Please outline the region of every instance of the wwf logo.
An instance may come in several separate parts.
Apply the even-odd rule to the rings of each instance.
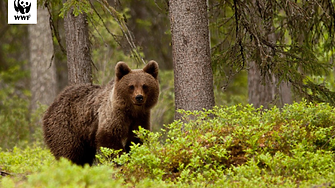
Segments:
[[[31,6],[31,2],[28,0],[14,0],[14,7],[16,12],[21,12],[19,13],[24,14],[29,13]]]
[[[37,1],[39,0],[8,0],[8,23],[11,24],[37,24]],[[4,0],[0,0],[1,1],[3,1]]]

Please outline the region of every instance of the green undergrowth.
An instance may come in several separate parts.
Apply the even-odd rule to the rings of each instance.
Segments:
[[[66,160],[55,161],[49,151],[38,146],[33,146],[23,149],[15,148],[10,151],[0,150],[0,165],[1,171],[11,174],[1,178],[1,187],[335,187],[335,181],[335,133],[334,129],[335,121],[335,113],[334,108],[326,104],[315,104],[304,102],[287,105],[283,109],[273,108],[269,110],[256,109],[249,105],[238,105],[227,107],[216,107],[212,110],[201,112],[184,112],[186,121],[176,121],[165,126],[165,129],[160,132],[150,132],[143,129],[138,130],[138,136],[144,140],[144,145],[133,145],[129,154],[120,155],[112,160],[107,157],[118,152],[103,147],[101,154],[97,155],[97,165],[81,167],[72,164]]]

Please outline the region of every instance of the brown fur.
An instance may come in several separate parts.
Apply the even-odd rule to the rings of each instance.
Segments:
[[[120,62],[115,66],[116,79],[104,87],[89,84],[69,86],[57,97],[52,105],[47,110],[43,118],[43,128],[45,141],[51,151],[57,159],[64,157],[69,159],[76,164],[83,165],[87,163],[91,165],[95,157],[96,151],[100,146],[116,149],[121,149],[129,153],[131,142],[138,143],[142,142],[134,135],[133,130],[138,130],[138,125],[150,131],[150,109],[157,103],[159,92],[158,79],[158,63],[151,61],[141,70],[131,70],[124,62]]]

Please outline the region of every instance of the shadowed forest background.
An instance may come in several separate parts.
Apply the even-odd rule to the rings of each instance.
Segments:
[[[84,69],[83,82],[105,85],[114,78],[114,66],[119,61],[124,61],[132,68],[142,68],[150,59],[159,63],[160,98],[151,115],[152,129],[154,133],[140,133],[148,142],[159,143],[162,139],[175,145],[159,150],[133,150],[145,155],[163,153],[167,159],[175,152],[175,160],[164,165],[154,164],[147,168],[121,158],[118,163],[125,164],[123,178],[134,185],[143,178],[129,180],[130,172],[141,174],[136,168],[144,170],[145,177],[155,176],[192,185],[186,177],[190,174],[198,181],[195,174],[203,170],[214,169],[209,164],[223,164],[230,170],[219,173],[228,174],[239,174],[244,170],[229,167],[242,164],[251,164],[246,171],[251,173],[253,167],[273,170],[267,175],[276,174],[280,183],[286,176],[299,176],[293,172],[297,167],[286,167],[289,171],[274,173],[279,166],[270,162],[270,155],[279,161],[287,156],[294,156],[303,150],[305,160],[311,160],[312,153],[325,152],[324,162],[333,164],[335,147],[333,124],[335,97],[334,65],[335,31],[335,0],[303,0],[251,0],[247,1],[233,0],[207,0],[205,8],[208,30],[209,54],[208,63],[195,62],[193,66],[202,68],[203,63],[210,65],[214,96],[216,106],[227,109],[222,111],[215,106],[213,114],[216,118],[211,125],[201,122],[210,116],[213,104],[195,110],[206,108],[205,114],[198,112],[186,112],[184,117],[190,124],[182,127],[189,131],[182,132],[176,120],[184,118],[175,113],[177,109],[193,110],[193,108],[183,108],[182,98],[175,99],[175,94],[184,89],[180,83],[201,83],[205,81],[196,75],[181,76],[179,70],[188,70],[186,63],[177,61],[192,62],[193,55],[174,54],[192,42],[185,40],[191,31],[177,24],[186,21],[179,15],[177,0],[157,0],[153,1],[135,0],[100,0],[94,1],[62,0],[39,0],[38,17],[38,25],[7,25],[7,12],[8,0],[0,1],[0,146],[3,150],[13,151],[13,147],[24,148],[36,142],[44,148],[41,124],[41,118],[45,110],[63,88],[69,84],[80,83],[70,76],[74,74],[70,64],[78,60],[83,64],[74,65]],[[209,154],[209,159],[198,153],[202,163],[192,153],[198,145],[187,142],[191,140],[205,147],[210,148],[222,144],[219,140],[223,135],[228,136],[223,140],[230,140],[230,145],[221,145],[228,150]],[[88,52],[76,52],[77,46],[72,41],[82,36]],[[173,50],[173,46],[179,42],[172,36],[178,32],[184,33],[185,37],[180,49]],[[204,7],[196,7],[197,3],[188,5],[192,8],[179,7],[192,14]],[[311,175],[290,179],[294,183],[308,179]],[[195,133],[191,127],[203,124],[204,128]],[[180,131],[159,135],[162,128],[166,131],[175,129]],[[174,150],[173,147],[185,150],[190,159],[183,157],[184,153]],[[299,142],[311,144],[309,149],[300,147]],[[325,181],[324,186],[334,185],[334,182]],[[303,170],[307,169],[308,164],[299,165]],[[255,155],[259,161],[250,160]],[[172,141],[172,138],[178,138],[180,142]],[[0,162],[0,170],[6,166]],[[276,131],[281,136],[273,137]],[[281,144],[280,139],[289,141]],[[312,114],[322,114],[315,118]],[[69,165],[65,161],[60,166]],[[232,158],[226,157],[227,151]],[[239,129],[239,125],[248,127]],[[191,118],[195,114],[198,119]],[[322,127],[321,131],[314,127]],[[191,139],[183,141],[183,137]],[[248,126],[255,125],[254,129]],[[277,151],[283,152],[277,155]]]

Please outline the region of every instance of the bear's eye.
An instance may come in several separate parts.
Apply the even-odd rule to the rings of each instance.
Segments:
[[[143,90],[147,90],[148,88],[149,87],[145,84],[142,86]]]
[[[134,85],[130,85],[129,88],[129,90],[134,90]]]

